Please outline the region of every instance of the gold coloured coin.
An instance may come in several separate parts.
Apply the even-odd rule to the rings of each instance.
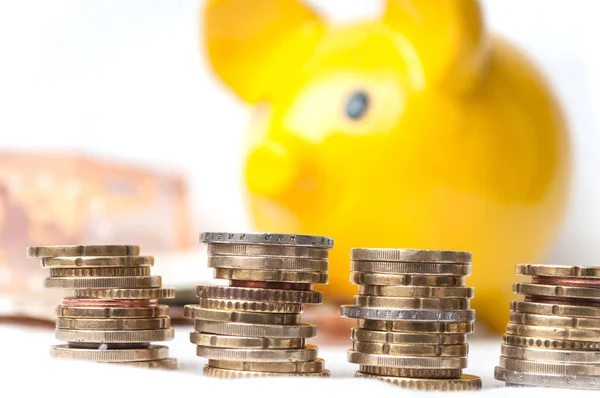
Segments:
[[[199,302],[201,308],[211,309],[237,311],[275,313],[302,313],[304,310],[304,305],[297,303],[275,302],[258,302],[242,300],[231,300],[213,299],[201,298]]]
[[[216,279],[237,280],[254,281],[277,282],[303,283],[318,284],[326,284],[328,281],[328,277],[326,273],[316,272],[300,272],[292,271],[270,270],[229,269],[221,268],[215,268],[213,272]]]
[[[426,333],[419,334],[413,333],[383,332],[357,328],[352,328],[351,336],[353,340],[364,342],[390,343],[395,344],[427,344],[448,345],[467,344],[467,336],[464,334],[448,334]]]
[[[171,288],[142,288],[138,289],[120,288],[96,289],[86,288],[88,289],[74,289],[74,297],[85,299],[105,299],[109,300],[124,299],[130,300],[147,299],[160,299],[175,298],[175,289]]]
[[[357,322],[357,327],[364,329],[380,331],[393,332],[424,333],[444,333],[453,334],[472,333],[474,330],[474,322],[430,322],[408,321],[383,321],[359,319]]]
[[[96,319],[92,318],[68,318],[58,317],[56,320],[56,327],[60,329],[85,330],[139,330],[162,329],[170,328],[171,322],[169,316],[164,317],[150,318],[100,318]]]
[[[121,362],[116,364],[145,368],[167,369],[172,370],[177,369],[177,360],[174,358],[166,358],[166,359],[146,361]]]
[[[525,337],[545,338],[584,341],[600,342],[600,330],[571,329],[563,328],[557,328],[537,326],[522,325],[511,323],[507,324],[507,334]]]
[[[460,378],[462,374],[462,369],[422,369],[400,368],[383,367],[364,365],[360,365],[359,369],[360,372],[374,375],[399,377],[403,377],[425,379],[445,379]]]
[[[433,310],[437,309],[442,310],[464,310],[470,308],[470,300],[461,298],[416,298],[398,297],[376,296],[366,296],[356,295],[354,298],[354,304],[358,306],[365,307],[401,308],[406,309],[429,309]]]
[[[194,332],[190,332],[190,342],[197,345],[225,348],[245,348],[280,349],[282,348],[291,349],[303,348],[305,345],[305,339],[301,338],[289,338],[281,339],[252,337],[229,336]]]
[[[255,377],[329,377],[330,373],[328,369],[318,373],[285,373],[249,371],[243,371],[214,368],[207,365],[203,369],[203,374],[207,376],[228,379],[246,378]]]
[[[233,361],[241,361],[246,362],[250,361],[263,362],[307,361],[312,361],[317,358],[318,350],[316,346],[307,344],[305,348],[297,349],[279,349],[275,350],[255,349],[241,349],[223,348],[203,346],[197,346],[196,355],[202,357],[209,359]]]
[[[482,389],[482,382],[480,377],[476,376],[466,375],[466,374],[457,379],[433,379],[411,378],[404,377],[382,376],[375,375],[364,373],[357,371],[355,375],[357,377],[370,378],[378,379],[397,386],[404,388],[425,391],[474,391]]]
[[[45,287],[50,288],[72,289],[101,288],[105,289],[118,288],[159,288],[162,284],[162,278],[159,276],[145,276],[143,277],[99,277],[77,278],[49,278],[45,279]]]
[[[351,261],[351,271],[355,272],[374,273],[409,274],[424,275],[441,275],[468,276],[472,270],[470,264],[460,264],[418,263],[370,261]]]
[[[375,354],[369,354],[351,350],[348,350],[347,361],[353,363],[363,365],[400,368],[412,368],[417,369],[421,368],[436,369],[459,368],[467,368],[467,357],[425,357],[403,356],[395,356]]]
[[[539,374],[575,376],[600,376],[600,366],[594,365],[573,364],[561,363],[554,363],[531,361],[504,357],[505,356],[500,356],[500,366],[507,370]]]
[[[134,277],[151,276],[151,268],[147,266],[142,267],[124,267],[120,268],[114,267],[86,268],[50,268],[49,273],[51,278],[78,278],[101,277]]]
[[[519,301],[514,301],[510,303],[513,311],[543,315],[567,316],[576,317],[600,318],[600,307],[582,306],[577,305],[557,304],[540,303]]]
[[[255,313],[206,309],[196,305],[186,305],[184,308],[184,317],[193,319],[220,322],[230,322],[256,324],[275,325],[298,325],[300,320],[300,314],[264,313]]]
[[[351,250],[351,260],[358,261],[380,261],[401,262],[424,263],[471,263],[472,256],[470,252],[458,251],[436,250],[407,249],[401,248],[355,248]]]
[[[235,244],[207,244],[207,251],[208,255],[234,256],[260,256],[283,257],[296,257],[303,258],[328,259],[328,249],[298,246],[263,245]]]
[[[173,339],[174,335],[174,329],[170,328],[168,329],[146,330],[127,330],[123,331],[83,330],[61,329],[55,329],[55,335],[56,339],[62,341],[82,343],[137,343],[161,341],[169,341]]]
[[[52,347],[51,356],[55,358],[81,360],[87,360],[99,362],[120,362],[135,361],[158,360],[168,358],[168,347],[164,346],[158,346],[152,345],[147,348],[141,349],[117,349],[103,350],[91,349],[71,348],[67,345],[58,345]]]
[[[60,305],[56,307],[55,314],[56,316],[64,318],[151,318],[167,316],[169,307],[163,305],[152,307],[132,307],[128,308],[120,307],[85,307]]]
[[[235,361],[209,360],[208,365],[212,367],[224,369],[244,371],[283,373],[317,373],[322,372],[325,368],[324,360],[319,358],[312,361],[288,362],[245,362]]]
[[[530,348],[520,347],[502,344],[501,349],[501,355],[505,357],[533,361],[555,363],[577,363],[591,365],[596,365],[600,364],[600,352],[587,351],[552,350],[537,348]]]
[[[401,356],[436,357],[464,357],[468,355],[468,345],[464,344],[460,345],[440,345],[418,344],[406,344],[384,343],[367,342],[353,341],[353,350],[363,353],[370,354]]]
[[[227,322],[217,322],[211,321],[195,320],[195,330],[199,332],[226,335],[250,337],[285,338],[310,338],[316,336],[316,326],[311,324],[302,323],[298,325],[267,325]]]
[[[209,256],[207,262],[209,267],[214,268],[246,269],[263,270],[279,270],[298,271],[321,272],[326,272],[328,268],[328,261],[325,259],[314,259],[287,257],[247,256]]]
[[[519,275],[542,276],[562,277],[593,278],[600,278],[600,267],[569,266],[565,265],[554,265],[532,264],[518,264],[516,272]]]
[[[322,303],[322,293],[310,290],[295,290],[273,289],[237,287],[223,286],[213,286],[197,285],[197,296],[201,298],[235,300],[269,302],[285,302],[305,304],[318,304]]]
[[[571,286],[545,285],[540,284],[516,283],[514,286],[514,293],[521,294],[528,296],[546,296],[566,298],[593,299],[600,299],[600,288],[575,287]]]
[[[154,256],[104,256],[102,257],[48,257],[42,258],[42,267],[47,268],[74,268],[79,267],[83,268],[114,267],[129,267],[152,266],[154,263]]]
[[[600,329],[600,319],[577,317],[572,317],[556,316],[531,314],[515,312],[511,311],[510,316],[510,322],[523,325],[539,326],[564,328],[587,329]]]
[[[382,285],[387,286],[391,285],[404,286],[438,286],[442,287],[463,286],[466,282],[466,278],[458,276],[436,275],[423,275],[401,274],[380,274],[374,273],[352,272],[350,278],[351,283],[362,285]]]
[[[503,338],[504,343],[514,346],[539,348],[567,350],[574,351],[600,351],[600,342],[578,341],[528,337],[524,337],[513,335],[504,335]]]
[[[60,246],[48,246],[28,247],[28,257],[63,257],[86,256],[137,256],[140,252],[139,246],[121,245],[64,245]]]
[[[474,294],[474,289],[470,287],[440,287],[418,286],[393,286],[371,285],[360,285],[358,289],[358,295],[383,296],[419,298],[472,298]]]

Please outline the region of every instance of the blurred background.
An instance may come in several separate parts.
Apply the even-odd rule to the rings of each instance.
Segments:
[[[18,210],[26,207],[29,220],[57,217],[57,233],[50,234],[47,229],[21,240],[5,238],[5,242],[63,243],[68,240],[97,242],[123,240],[151,249],[157,257],[157,274],[163,274],[163,285],[190,286],[211,279],[211,273],[202,262],[196,236],[203,230],[256,230],[247,206],[244,178],[244,135],[248,130],[251,108],[234,95],[215,75],[203,49],[201,18],[202,1],[40,1],[0,1],[0,166],[6,195],[27,190],[22,185],[35,184],[22,198],[27,206],[15,206],[12,199],[4,201],[4,236],[17,236],[6,225],[19,226]],[[567,120],[572,144],[573,175],[570,199],[564,220],[544,261],[553,263],[594,264],[600,256],[600,214],[595,208],[600,199],[600,185],[598,181],[600,138],[600,57],[595,39],[600,36],[600,26],[596,21],[600,3],[583,0],[486,0],[481,3],[490,29],[526,52],[547,79],[558,98]],[[373,18],[382,12],[382,1],[371,0],[306,2],[333,24]],[[17,298],[20,289],[38,290],[40,283],[24,281],[8,295],[8,285],[20,277],[9,267],[0,267],[0,285],[4,290],[0,303],[0,312],[7,314],[28,314],[42,317],[46,310]],[[67,222],[60,216],[62,208],[83,191],[87,195],[85,216],[69,213]],[[100,187],[72,182],[75,174],[82,180],[97,180]],[[145,188],[132,196],[130,184],[142,184]],[[122,229],[122,216],[128,213],[130,230]],[[24,245],[15,249],[14,257],[24,253]],[[160,233],[143,234],[143,230],[161,229]],[[26,179],[14,170],[29,170]],[[150,201],[141,211],[135,203]],[[48,301],[40,292],[39,303]],[[69,233],[70,229],[87,232]]]

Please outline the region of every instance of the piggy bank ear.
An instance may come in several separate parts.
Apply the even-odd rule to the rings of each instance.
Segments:
[[[298,1],[292,0],[209,0],[203,11],[203,36],[209,59],[218,76],[245,101],[252,103],[268,97],[279,75],[285,73],[307,57],[322,28],[322,23],[317,15]]]
[[[383,19],[386,25],[403,36],[403,40],[410,42],[421,65],[425,85],[443,84],[456,88],[465,88],[471,86],[476,80],[487,58],[488,46],[488,39],[481,10],[477,0],[388,0]]]

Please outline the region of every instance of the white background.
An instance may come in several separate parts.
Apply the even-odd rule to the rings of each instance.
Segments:
[[[222,229],[251,229],[243,204],[242,194],[240,138],[247,123],[248,109],[214,79],[201,51],[198,34],[199,1],[101,0],[88,1],[66,0],[0,0],[0,150],[36,150],[52,148],[69,151],[78,151],[181,171],[188,176],[191,186],[194,223],[198,230]],[[586,264],[600,262],[600,214],[600,186],[597,175],[600,168],[600,111],[600,53],[598,49],[600,3],[587,0],[488,0],[483,2],[490,28],[526,49],[543,69],[562,99],[572,130],[575,159],[574,189],[569,214],[548,261]],[[338,22],[375,15],[382,9],[377,0],[328,0],[314,2],[333,20]]]

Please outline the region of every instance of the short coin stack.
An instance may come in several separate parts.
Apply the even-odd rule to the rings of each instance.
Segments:
[[[515,301],[511,303],[510,319],[501,349],[500,366],[495,368],[495,378],[513,385],[600,390],[600,268],[596,267],[524,264],[517,266],[517,274],[531,276],[531,283],[518,283],[514,285],[514,292],[525,296],[525,301]]]
[[[190,335],[191,342],[197,346],[197,356],[208,358],[208,364],[204,368],[205,375],[223,378],[240,378],[262,376],[329,376],[329,371],[324,368],[324,361],[317,357],[317,346],[305,345],[305,339],[316,336],[316,326],[299,322],[305,304],[321,304],[322,294],[312,290],[312,284],[327,283],[328,251],[334,243],[331,238],[301,235],[255,233],[203,233],[200,238],[202,242],[207,244],[208,266],[214,268],[214,278],[229,280],[230,286],[197,286],[200,305],[186,305],[183,315],[195,321],[195,330]]]
[[[366,249],[358,248],[351,251],[351,282],[360,286],[353,305],[342,306],[342,317],[358,319],[356,328],[352,329],[353,348],[348,351],[348,361],[361,365],[356,377],[376,378],[406,388],[422,390],[453,391],[476,390],[481,389],[481,380],[478,376],[463,375],[461,370],[467,366],[467,334],[474,331],[474,311],[469,309],[473,289],[465,286],[465,277],[470,274],[471,253],[463,252],[405,249]]]
[[[56,338],[68,344],[52,346],[52,357],[124,364],[141,367],[173,369],[177,367],[177,361],[169,357],[168,347],[150,344],[151,342],[173,340],[174,334],[168,314],[168,307],[158,304],[158,299],[175,297],[174,289],[161,288],[161,277],[149,275],[154,259],[150,256],[139,256],[140,248],[136,246],[103,245],[99,246],[49,246],[28,248],[28,256],[41,258],[42,267],[50,269],[50,277],[45,280],[45,287],[65,289],[68,295],[56,309]]]

